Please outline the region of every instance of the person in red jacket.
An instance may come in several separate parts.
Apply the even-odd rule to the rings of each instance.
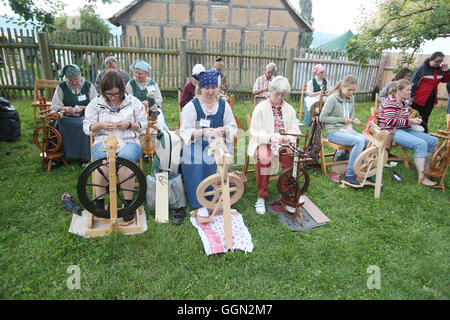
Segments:
[[[412,108],[418,110],[420,115],[423,120],[421,124],[424,128],[426,134],[428,131],[428,119],[436,103],[437,105],[437,97],[438,85],[440,82],[447,83],[450,79],[450,73],[448,69],[448,65],[443,62],[445,55],[441,52],[435,52],[416,70],[412,76],[411,81],[413,83],[412,92]]]

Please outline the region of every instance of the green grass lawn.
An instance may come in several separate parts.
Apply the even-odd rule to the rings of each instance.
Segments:
[[[324,226],[305,232],[292,232],[278,221],[278,216],[268,213],[262,216],[256,214],[253,206],[256,199],[255,177],[249,173],[247,187],[243,197],[233,206],[241,213],[253,239],[254,251],[248,254],[238,251],[206,257],[200,237],[187,218],[180,227],[169,224],[157,224],[146,208],[148,231],[142,234],[129,236],[116,234],[103,238],[85,239],[68,232],[72,216],[64,210],[61,204],[61,195],[65,192],[76,196],[76,182],[82,170],[78,163],[56,168],[49,173],[42,171],[38,150],[33,143],[32,111],[27,100],[12,100],[19,113],[22,123],[21,139],[12,143],[0,142],[0,284],[0,299],[446,299],[450,298],[449,263],[449,222],[450,194],[416,184],[417,176],[415,168],[407,169],[401,163],[394,169],[407,181],[406,185],[397,184],[390,179],[391,168],[384,169],[383,185],[380,199],[374,199],[374,189],[369,187],[359,190],[340,187],[318,171],[310,172],[311,182],[307,195],[332,221]],[[72,275],[66,272],[70,265],[78,265],[81,272],[81,290],[69,290],[65,282]],[[176,98],[166,98],[164,105],[169,125],[175,126],[179,120]],[[372,265],[379,266],[381,275],[381,289],[368,290],[367,282],[371,274],[366,271]],[[251,113],[254,103],[237,100],[234,111],[246,129],[245,114]],[[445,109],[434,109],[430,123],[431,133],[445,126]],[[364,123],[356,129],[361,131],[368,117],[372,103],[361,103],[356,105],[357,117]],[[277,196],[276,183],[270,182],[270,196]],[[447,176],[445,188],[450,189],[450,180]],[[144,169],[146,176],[151,170],[147,164]],[[409,150],[410,160],[413,161],[413,153]]]

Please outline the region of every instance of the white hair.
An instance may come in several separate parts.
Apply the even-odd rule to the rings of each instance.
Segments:
[[[287,78],[280,75],[281,76],[276,76],[269,84],[269,92],[288,93],[290,93],[291,89],[291,87]]]
[[[105,60],[105,64],[117,64],[117,61],[115,57],[113,56],[108,56]]]
[[[275,72],[277,71],[277,67],[275,63],[272,62],[266,65],[266,71],[275,71]]]

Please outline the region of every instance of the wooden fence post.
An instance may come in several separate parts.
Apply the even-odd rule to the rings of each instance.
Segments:
[[[187,66],[186,47],[186,40],[182,39],[180,40],[179,53],[180,57],[181,77],[181,83],[179,83],[179,88],[183,88],[184,85],[187,80]]]
[[[42,66],[44,73],[45,79],[49,80],[53,79],[53,72],[51,60],[48,40],[47,33],[45,32],[38,32],[38,40]]]
[[[294,62],[294,57],[295,49],[291,47],[288,48],[287,56],[286,73],[286,78],[288,79],[290,86],[291,84],[291,89],[293,89],[293,80]]]

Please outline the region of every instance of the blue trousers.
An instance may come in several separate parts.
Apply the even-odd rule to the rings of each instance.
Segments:
[[[137,162],[140,158],[142,154],[142,149],[138,143],[131,142],[127,142],[123,148],[118,151],[117,156],[123,158],[124,158],[133,162]],[[103,143],[95,143],[92,148],[92,153],[94,161],[103,158],[107,158],[107,154],[106,149]]]
[[[354,172],[353,168],[354,162],[360,153],[367,147],[368,141],[362,134],[354,132],[352,134],[336,131],[338,132],[330,133],[327,137],[329,141],[338,144],[346,146],[353,146],[352,150],[349,157],[348,164],[345,176],[354,176]]]
[[[394,136],[394,142],[406,148],[414,150],[414,157],[426,157],[428,153],[432,153],[434,150],[438,140],[438,138],[432,136],[426,133],[414,131],[410,129],[397,129]]]

